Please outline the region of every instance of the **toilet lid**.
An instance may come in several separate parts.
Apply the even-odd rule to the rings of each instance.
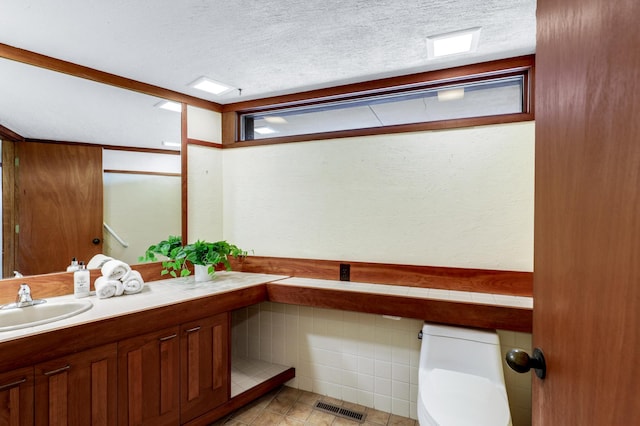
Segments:
[[[428,413],[440,426],[494,426],[510,424],[510,414],[505,392],[489,380],[483,377],[464,373],[441,369],[434,369],[426,374],[426,383],[420,387],[425,390],[422,394],[423,402]]]

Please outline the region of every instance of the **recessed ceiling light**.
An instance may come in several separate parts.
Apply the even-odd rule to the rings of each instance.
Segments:
[[[276,116],[267,116],[263,119],[267,122],[273,124],[286,124],[288,123],[286,119],[282,117]]]
[[[254,129],[254,133],[255,132],[261,135],[264,135],[276,133],[277,131],[269,127],[258,127]]]
[[[451,89],[441,90],[437,92],[438,101],[448,101],[462,99],[464,98],[464,88],[457,88]]]
[[[480,31],[480,27],[427,37],[427,48],[428,58],[433,58],[451,55],[471,52],[476,50],[478,45]]]
[[[164,100],[155,104],[156,107],[167,110],[176,112],[180,112],[182,111],[182,107],[181,103],[176,102],[172,101]]]
[[[223,83],[210,79],[206,77],[202,77],[188,85],[188,86],[216,95],[220,95],[228,92],[234,89],[232,87]]]
[[[176,142],[164,141],[162,143],[163,146],[172,147],[181,147],[181,144]]]

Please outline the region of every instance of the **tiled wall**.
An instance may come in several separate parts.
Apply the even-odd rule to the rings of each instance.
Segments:
[[[422,321],[410,319],[393,320],[377,315],[266,302],[233,312],[232,320],[232,346],[234,356],[246,357],[296,367],[296,378],[288,385],[403,416],[417,418],[417,387],[420,344],[416,334],[422,327]],[[505,366],[506,381],[511,406],[514,426],[525,426],[530,424],[530,392],[529,375],[510,374]],[[503,353],[515,346],[527,349],[531,347],[530,334],[500,331]]]

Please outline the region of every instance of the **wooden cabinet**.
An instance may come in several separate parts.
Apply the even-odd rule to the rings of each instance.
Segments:
[[[229,397],[229,353],[228,349],[229,317],[227,312],[181,325],[180,353],[181,357],[181,422],[184,423],[189,421],[227,401]]]
[[[217,315],[119,342],[118,348],[119,406],[119,425],[175,425],[187,422],[203,414],[209,410],[227,401],[229,393],[228,313],[222,313]]]
[[[27,367],[0,374],[0,424],[10,426],[25,426],[34,424],[34,372],[33,367]]]
[[[116,423],[117,401],[116,370],[117,344],[109,344],[35,365],[35,425],[112,425]]]
[[[179,372],[179,328],[177,326],[118,342],[118,383],[119,395],[118,424],[131,426],[142,425],[176,425],[180,423]]]

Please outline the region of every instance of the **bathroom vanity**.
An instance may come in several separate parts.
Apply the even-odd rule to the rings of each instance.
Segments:
[[[205,425],[295,377],[295,371],[292,367],[253,388],[237,395],[231,395],[230,328],[230,312],[269,300],[277,302],[391,315],[399,315],[439,322],[531,332],[530,298],[514,298],[480,304],[469,295],[460,294],[430,297],[427,289],[286,277],[278,275],[232,272],[219,272],[214,282],[194,283],[192,278],[163,280],[149,283],[141,294],[105,299],[91,298],[93,308],[76,316],[48,324],[0,333],[0,381],[1,417],[10,419],[9,424],[176,424]],[[73,298],[70,294],[55,299]]]

